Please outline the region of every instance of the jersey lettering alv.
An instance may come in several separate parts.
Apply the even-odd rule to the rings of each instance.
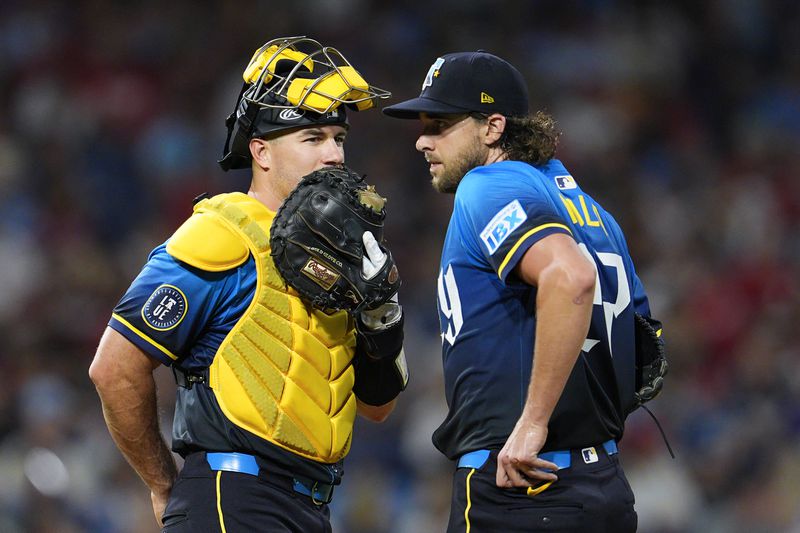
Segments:
[[[532,367],[536,322],[536,288],[520,282],[513,271],[524,254],[537,241],[555,233],[570,234],[597,268],[597,281],[590,329],[581,353],[550,420],[548,439],[542,451],[583,447],[622,437],[624,419],[634,400],[634,349],[633,312],[649,315],[649,303],[636,273],[622,232],[613,217],[581,189],[559,160],[536,167],[517,161],[505,161],[472,169],[459,184],[443,249],[438,284],[438,302],[441,330],[446,398],[449,409],[448,416],[432,437],[436,447],[451,459],[478,449],[501,449],[516,424],[526,400]]]

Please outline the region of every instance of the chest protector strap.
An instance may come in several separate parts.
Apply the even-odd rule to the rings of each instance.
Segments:
[[[257,201],[242,193],[230,193],[204,200],[195,205],[195,215],[213,216],[224,222],[247,246],[255,261],[257,272],[257,284],[253,301],[222,343],[210,367],[209,383],[225,416],[238,426],[300,456],[326,463],[336,462],[344,457],[349,450],[356,411],[356,400],[353,392],[354,372],[351,364],[356,344],[352,318],[344,311],[328,315],[305,304],[293,290],[287,289],[270,256],[269,231],[274,214]]]

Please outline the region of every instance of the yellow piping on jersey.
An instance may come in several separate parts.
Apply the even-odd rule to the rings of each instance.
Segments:
[[[320,462],[333,463],[343,458],[349,450],[356,410],[356,401],[352,388],[356,378],[351,363],[356,344],[353,320],[345,310],[329,314],[312,308],[284,283],[270,255],[269,232],[274,213],[253,198],[241,193],[228,193],[198,202],[194,213],[214,218],[227,225],[231,235],[247,246],[248,254],[253,256],[257,274],[253,300],[219,347],[209,370],[209,384],[223,413],[231,422],[253,434],[300,456]]]
[[[162,352],[173,360],[177,360],[179,358],[173,354],[167,349],[163,346],[153,340],[140,331],[129,322],[116,313],[112,313],[113,318],[123,324],[131,331],[144,340],[149,344],[157,348]]]
[[[564,229],[572,235],[571,230],[566,225],[558,223],[546,223],[548,224],[543,224],[532,229],[525,233],[516,243],[507,254],[500,266],[498,270],[498,275],[502,280],[503,272],[504,270],[516,251],[527,238],[540,231],[550,228],[560,228]]]

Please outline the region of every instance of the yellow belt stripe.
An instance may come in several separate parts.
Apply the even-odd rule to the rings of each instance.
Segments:
[[[217,472],[216,483],[216,487],[217,509],[219,518],[219,522],[222,533],[226,533],[223,514],[221,506],[221,491],[220,486],[222,470]]]
[[[518,240],[505,257],[498,270],[498,276],[502,279],[503,270],[504,270],[516,251],[527,238],[536,233],[545,229],[552,228],[561,228],[572,234],[571,230],[566,225],[558,223],[548,223],[535,227],[527,232]]]
[[[467,503],[464,514],[466,525],[466,533],[470,533],[471,526],[468,514],[471,507],[470,479],[476,470],[472,468],[466,479],[466,495]]]
[[[170,352],[169,350],[152,340],[126,320],[114,312],[112,315],[115,319],[123,324],[130,329],[130,330],[141,338],[157,348],[162,352],[169,357],[174,360],[178,360],[178,357]]]

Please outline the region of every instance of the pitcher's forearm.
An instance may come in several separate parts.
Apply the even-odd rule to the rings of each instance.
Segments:
[[[560,397],[582,347],[591,319],[594,284],[573,279],[562,271],[542,273],[537,297],[537,327],[532,375],[526,404],[522,414],[531,422],[546,426],[553,411]]]

